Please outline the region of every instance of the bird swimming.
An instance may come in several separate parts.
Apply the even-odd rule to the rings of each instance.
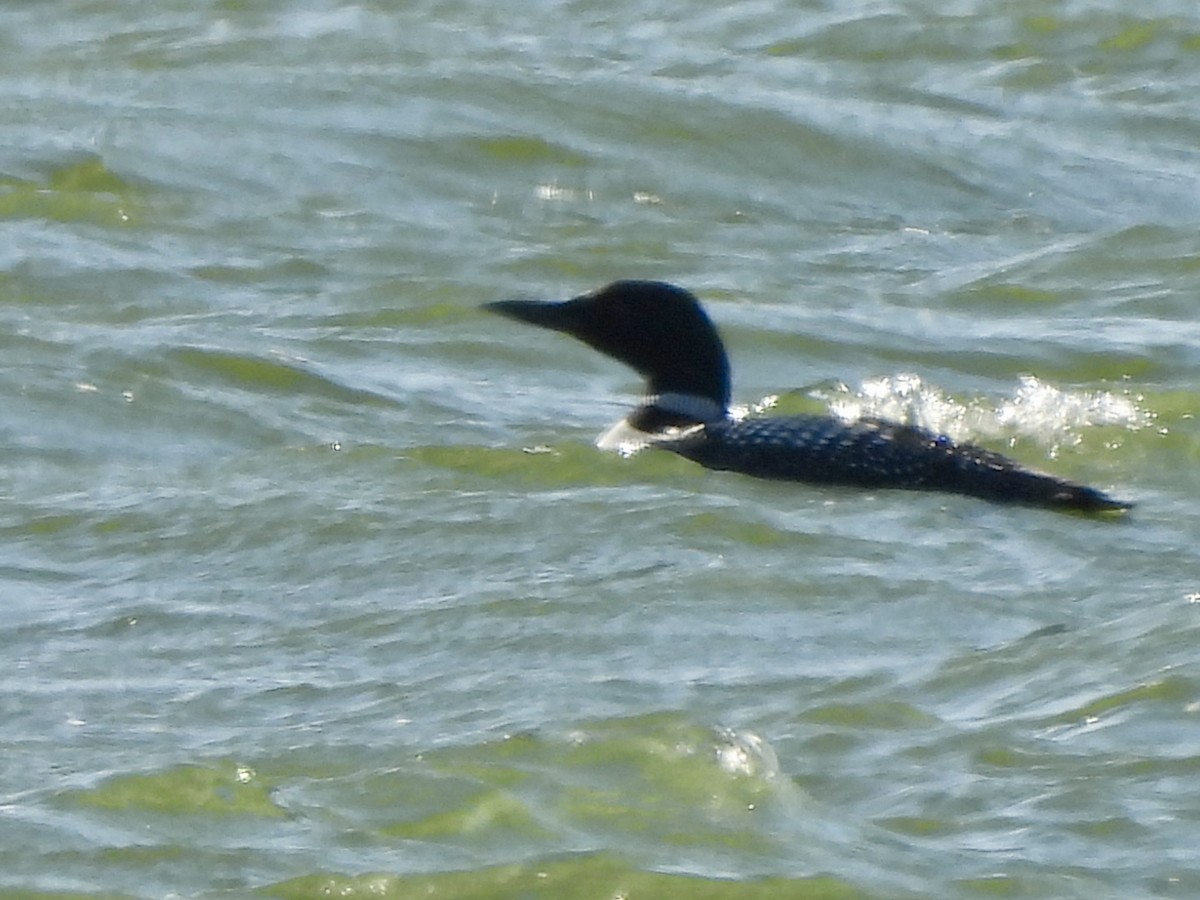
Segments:
[[[1000,502],[1093,513],[1125,511],[1132,506],[1097,489],[1034,470],[998,453],[911,425],[871,417],[850,422],[828,415],[735,418],[730,417],[731,379],[729,363],[719,333],[695,296],[681,287],[658,281],[622,280],[566,301],[503,300],[486,304],[484,308],[513,319],[570,335],[631,367],[647,380],[643,402],[597,442],[612,447],[618,435],[635,436],[639,442],[665,449],[712,469],[733,471],[760,478],[832,485],[950,492]]]

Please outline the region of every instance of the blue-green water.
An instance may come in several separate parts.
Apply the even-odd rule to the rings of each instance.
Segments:
[[[508,4],[120,3],[9,3],[0,18],[0,893],[19,896],[764,897],[1194,897],[1200,894],[1200,467],[1200,325],[1200,17],[1192,3],[817,2],[665,5],[636,0]],[[698,291],[728,338],[741,403],[912,418],[1139,502],[1125,521],[1098,521],[947,496],[821,489],[708,472],[666,454],[604,455],[590,443],[639,393],[636,377],[579,344],[481,314],[479,303],[508,296],[565,297],[618,277],[665,277]]]

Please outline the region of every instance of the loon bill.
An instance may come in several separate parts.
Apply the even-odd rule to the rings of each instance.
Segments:
[[[1088,512],[1122,511],[1133,506],[1091,487],[1032,470],[1000,454],[916,427],[874,418],[850,422],[822,415],[730,419],[730,369],[719,333],[694,295],[679,287],[661,282],[624,280],[564,302],[509,300],[486,304],[485,308],[510,318],[565,333],[632,367],[647,380],[645,400],[617,427],[639,436],[645,442],[671,451],[711,469],[735,471],[760,478],[852,486],[952,492],[995,501]]]

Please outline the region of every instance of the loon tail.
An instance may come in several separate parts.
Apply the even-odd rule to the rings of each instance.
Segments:
[[[1089,513],[1116,513],[1132,509],[1132,503],[1116,499],[1098,489],[1025,467],[1005,456],[971,444],[959,444],[949,456],[950,481],[955,485],[951,490],[983,499]]]

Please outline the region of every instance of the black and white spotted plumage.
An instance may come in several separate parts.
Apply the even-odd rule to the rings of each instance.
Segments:
[[[569,334],[634,368],[647,379],[647,400],[600,440],[603,446],[622,446],[631,432],[647,444],[674,452],[711,469],[733,471],[761,478],[822,484],[951,492],[992,500],[1090,512],[1125,510],[1131,506],[1096,489],[1024,467],[1006,456],[916,427],[873,418],[849,422],[830,416],[756,417],[735,420],[729,417],[730,387],[729,366],[719,334],[694,296],[681,288],[660,282],[620,281],[594,292],[560,303],[514,300],[488,304],[488,309],[516,319]]]
[[[1128,506],[1094,489],[1029,469],[1004,456],[972,444],[959,444],[946,437],[912,426],[871,419],[848,422],[832,417],[801,416],[723,420],[706,424],[678,441],[660,445],[711,469],[734,471],[769,479],[870,488],[894,488],[959,493],[999,502],[1013,502],[1086,511],[1118,510]]]

